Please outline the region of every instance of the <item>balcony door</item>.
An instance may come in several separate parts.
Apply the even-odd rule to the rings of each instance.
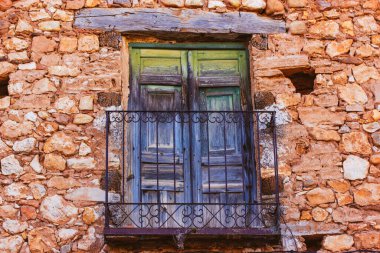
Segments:
[[[255,200],[254,157],[252,150],[252,137],[247,133],[251,132],[250,116],[241,111],[249,109],[246,54],[245,50],[202,50],[152,49],[134,48],[131,52],[131,93],[128,110],[137,110],[141,121],[131,129],[132,145],[129,149],[131,158],[130,165],[132,174],[128,178],[127,184],[133,184],[132,192],[125,195],[131,199],[125,201],[137,203],[160,204],[152,214],[152,206],[147,206],[145,211],[151,215],[157,217],[156,222],[146,221],[145,227],[166,226],[174,227],[189,226],[183,218],[184,213],[196,215],[202,212],[203,219],[198,222],[211,227],[227,226],[225,217],[228,203],[251,203]],[[195,204],[203,204],[207,211],[194,208]],[[217,221],[208,222],[208,216]],[[188,203],[194,206],[179,205]],[[238,212],[236,209],[229,212]]]

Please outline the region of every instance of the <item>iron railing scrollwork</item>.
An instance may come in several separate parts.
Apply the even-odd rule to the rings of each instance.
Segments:
[[[274,111],[106,111],[106,171],[104,179],[105,195],[105,234],[121,235],[172,234],[186,233],[207,234],[278,234],[280,213],[279,202],[279,181],[277,156],[276,115]]]

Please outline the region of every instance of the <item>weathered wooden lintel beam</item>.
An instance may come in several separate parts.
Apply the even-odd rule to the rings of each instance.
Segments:
[[[89,8],[77,12],[75,18],[74,27],[82,29],[93,29],[107,31],[114,31],[122,33],[134,33],[139,32],[143,33],[168,32],[206,34],[268,34],[285,32],[285,22],[281,20],[276,20],[265,17],[258,16],[257,14],[248,12],[239,12],[217,13],[200,10],[188,9],[161,8],[157,9],[139,8]]]

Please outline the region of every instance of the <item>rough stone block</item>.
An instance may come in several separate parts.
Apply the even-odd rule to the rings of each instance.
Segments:
[[[107,93],[105,92],[100,92],[102,93],[98,93],[97,102],[100,106],[104,107],[115,106],[120,106],[121,104],[121,94],[117,93],[113,93],[111,92]]]

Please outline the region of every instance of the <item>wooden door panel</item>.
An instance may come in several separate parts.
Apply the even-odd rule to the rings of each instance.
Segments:
[[[198,133],[202,144],[194,148],[201,148],[200,157],[196,156],[194,160],[201,159],[201,165],[193,168],[200,170],[194,176],[201,182],[198,186],[201,195],[200,200],[205,204],[204,209],[205,219],[204,224],[208,227],[225,227],[244,226],[246,220],[239,218],[239,214],[244,212],[244,203],[251,202],[247,198],[246,190],[247,181],[245,177],[247,168],[243,147],[246,141],[243,131],[244,125],[243,114],[239,113],[242,109],[241,91],[244,87],[247,73],[243,69],[245,64],[244,55],[241,51],[211,51],[193,51],[191,65],[193,69],[195,86],[197,91],[193,97],[198,97],[193,106],[194,110],[209,111],[225,111],[223,112],[209,113],[209,121],[199,124],[193,128],[197,137]]]

